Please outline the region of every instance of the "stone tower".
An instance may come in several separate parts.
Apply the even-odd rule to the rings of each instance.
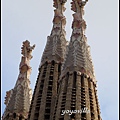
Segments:
[[[72,29],[73,29],[70,41],[64,62],[62,66],[62,70],[61,75],[59,81],[58,97],[57,97],[55,110],[53,120],[101,120],[100,114],[100,110],[98,102],[97,92],[96,81],[95,77],[94,70],[90,53],[90,47],[87,43],[87,39],[85,35],[86,23],[83,18],[84,10],[84,6],[87,4],[85,3],[89,0],[72,0],[71,5],[71,9],[75,12],[73,15]],[[69,111],[71,110],[72,112]]]
[[[54,5],[52,5],[56,8],[54,11],[53,27],[51,32],[50,36],[47,37],[47,43],[43,53],[39,69],[39,72],[35,87],[33,95],[29,113],[28,118],[28,120],[52,120],[52,119],[54,112],[53,107],[54,109],[55,104],[55,100],[57,95],[58,81],[59,77],[61,73],[61,66],[64,59],[65,54],[66,50],[66,46],[67,42],[65,38],[66,33],[65,30],[66,19],[63,13],[65,10],[64,3],[65,5],[66,0],[54,0]]]
[[[29,64],[32,57],[31,53],[35,46],[36,45],[30,46],[30,42],[27,40],[23,42],[22,50],[21,54],[24,56],[21,57],[21,61],[19,67],[20,72],[16,83],[14,88],[9,91],[6,92],[5,102],[6,106],[5,111],[3,115],[2,120],[27,120],[29,109],[31,101],[32,95],[32,90],[30,88],[30,79],[31,69],[30,64]]]

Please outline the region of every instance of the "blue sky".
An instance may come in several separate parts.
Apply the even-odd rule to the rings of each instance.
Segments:
[[[32,53],[33,57],[31,61],[32,72],[30,77],[31,83],[31,87],[33,90],[37,78],[38,72],[38,68],[40,64],[42,54],[47,40],[47,36],[50,35],[52,27],[52,22],[54,14],[53,9],[54,11],[53,5],[52,7],[53,1],[51,0],[22,0],[2,0],[2,92],[1,90],[2,100],[2,114],[5,108],[4,101],[5,95],[7,91],[13,88],[17,79],[19,72],[19,65],[21,58],[21,50],[22,42],[28,39],[31,43],[31,45],[36,44],[36,46]],[[91,53],[95,70],[96,78],[98,82],[98,95],[101,111],[101,115],[103,120],[118,120],[118,1],[116,0],[89,0],[85,8],[85,15],[84,17],[86,21],[87,25],[86,34],[88,41],[88,43],[91,47]],[[70,4],[71,0],[67,0],[66,7],[65,15],[67,19],[66,31],[67,33],[66,37],[69,42],[72,30],[71,26],[73,18],[72,17],[73,12],[70,9]]]

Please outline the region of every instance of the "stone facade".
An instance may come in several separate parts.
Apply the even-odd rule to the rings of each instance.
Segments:
[[[35,46],[36,45],[30,46],[30,42],[27,40],[23,42],[22,50],[21,54],[23,55],[21,59],[21,62],[19,68],[20,72],[16,83],[14,88],[11,90],[6,92],[5,103],[6,105],[5,112],[4,112],[2,120],[27,120],[29,109],[31,101],[32,95],[32,90],[30,88],[30,80],[31,68],[29,62],[30,64],[30,60],[32,57],[31,53]]]

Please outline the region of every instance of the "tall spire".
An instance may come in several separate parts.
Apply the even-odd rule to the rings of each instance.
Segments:
[[[66,48],[67,41],[66,40],[65,36],[66,34],[65,29],[66,19],[63,13],[65,10],[64,3],[65,5],[66,0],[54,0],[54,5],[53,5],[55,8],[54,12],[53,27],[50,36],[47,37],[47,43],[42,56],[41,63],[39,68],[39,72],[35,87],[33,95],[29,113],[28,120],[52,120],[52,119],[54,112],[55,101],[57,94],[58,87],[58,83],[59,77],[61,73],[61,66],[64,59]]]
[[[20,72],[16,83],[14,88],[9,91],[6,92],[5,102],[6,106],[5,112],[4,112],[3,116],[3,120],[12,120],[10,119],[17,120],[26,120],[28,115],[30,103],[31,103],[32,91],[30,88],[30,76],[31,72],[30,61],[32,57],[32,55],[31,55],[33,48],[34,50],[35,45],[31,46],[30,47],[30,43],[27,39],[26,41],[24,41],[22,46],[21,49],[22,50],[21,55],[22,53],[21,61],[19,67]]]
[[[71,7],[71,9],[75,12],[73,15],[72,29],[73,29],[70,41],[62,67],[59,83],[58,95],[56,101],[56,107],[55,107],[53,120],[101,120],[100,114],[100,110],[98,102],[97,93],[96,83],[93,66],[90,54],[90,48],[87,44],[87,39],[85,35],[86,23],[83,18],[84,11],[84,7],[87,2],[87,0],[72,0]]]
[[[66,44],[67,44],[65,36],[66,34],[65,30],[66,20],[65,15],[64,17],[63,13],[65,10],[64,3],[65,5],[66,0],[53,0],[54,3],[53,4],[54,8],[55,6],[54,15],[53,22],[53,26],[50,36],[47,37],[47,43],[42,57],[41,64],[41,65],[45,63],[47,61],[51,61],[53,60],[59,62],[63,62],[64,57],[66,49]]]
[[[88,0],[82,1],[84,0],[72,0],[71,4],[71,8],[75,13],[73,15],[72,29],[73,29],[70,42],[69,45],[68,50],[66,54],[66,55],[62,68],[62,72],[61,76],[65,76],[63,75],[66,74],[67,71],[75,70],[86,73],[88,75],[92,77],[92,78],[95,77],[94,72],[94,70],[90,53],[90,47],[91,46],[87,45],[87,37],[85,35],[86,23],[84,19],[83,20],[84,10],[84,6],[86,5],[87,1]]]

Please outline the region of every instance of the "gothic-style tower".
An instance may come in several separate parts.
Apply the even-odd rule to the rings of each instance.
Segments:
[[[3,116],[3,120],[27,120],[29,109],[31,101],[32,96],[32,92],[30,88],[30,80],[31,68],[29,62],[30,64],[30,60],[32,57],[31,53],[35,46],[36,45],[30,46],[30,42],[27,40],[23,42],[22,50],[21,54],[23,55],[21,59],[21,64],[20,62],[19,68],[20,72],[16,83],[14,88],[9,91],[6,92],[5,102],[6,106],[5,112],[4,112]]]
[[[100,113],[100,109],[98,103],[97,91],[95,75],[94,74],[94,70],[90,53],[90,48],[88,44],[87,43],[87,39],[85,35],[86,23],[83,18],[84,11],[84,7],[86,3],[88,0],[72,0],[71,5],[71,9],[75,12],[73,15],[73,20],[72,27],[73,31],[71,37],[71,38],[63,65],[62,66],[62,70],[59,82],[60,86],[59,87],[58,93],[58,97],[56,101],[56,106],[53,120],[101,120]],[[73,110],[72,115],[70,111],[70,110]]]
[[[39,72],[35,87],[33,95],[29,113],[28,120],[52,120],[52,119],[54,112],[55,101],[57,94],[58,80],[61,73],[61,65],[64,59],[64,57],[66,49],[66,45],[67,43],[65,37],[66,34],[65,29],[66,20],[63,14],[63,13],[65,10],[64,3],[65,5],[66,0],[54,0],[54,5],[52,5],[56,8],[54,11],[55,15],[54,16],[53,23],[53,27],[51,33],[51,34],[47,39],[47,43],[42,56],[41,63],[39,68]]]

